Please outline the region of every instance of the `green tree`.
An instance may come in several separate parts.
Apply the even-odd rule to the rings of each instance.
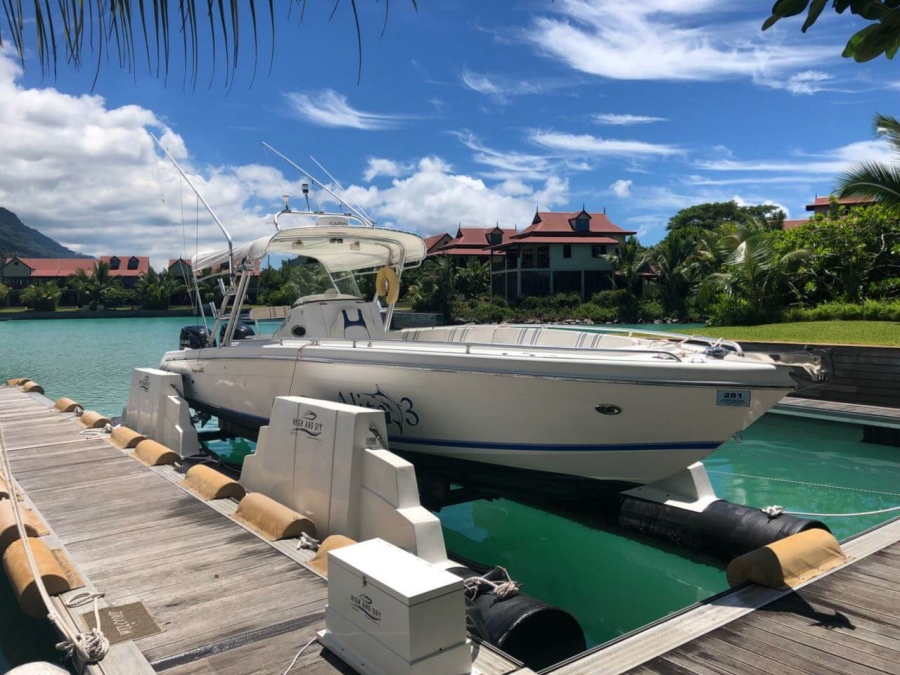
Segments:
[[[473,260],[464,266],[456,266],[453,271],[453,283],[454,291],[466,299],[483,299],[489,296],[491,276],[489,263]]]
[[[0,283],[0,307],[5,306],[7,302],[10,291],[9,287],[2,283]],[[2,257],[0,257],[0,260],[2,260]]]
[[[900,168],[894,163],[882,163],[873,161],[859,163],[842,174],[838,181],[839,195],[843,197],[852,196],[870,197],[891,209],[900,212]],[[895,155],[900,159],[900,122],[896,118],[878,114],[874,119],[875,136],[886,139]]]
[[[103,261],[99,261],[94,263],[92,268],[88,271],[83,268],[79,268],[76,273],[70,276],[67,281],[68,286],[76,290],[78,305],[86,299],[90,304],[92,308],[103,301],[103,295],[114,285],[114,280],[111,275],[109,264]]]
[[[879,205],[853,208],[847,215],[832,214],[815,216],[806,223],[783,233],[775,243],[775,255],[785,255],[793,250],[806,249],[809,253],[797,269],[795,300],[807,305],[836,300],[854,303],[872,297],[872,286],[900,276],[900,224],[891,210]]]
[[[651,257],[649,251],[640,245],[636,237],[630,236],[618,247],[616,253],[608,254],[603,257],[610,262],[617,273],[619,285],[635,295],[640,295],[642,286],[642,273],[647,271]]]
[[[776,205],[756,205],[740,206],[733,200],[728,202],[706,203],[691,206],[678,211],[669,221],[667,227],[668,231],[686,228],[690,230],[714,230],[724,223],[738,223],[751,218],[761,218],[774,223],[772,229],[780,228],[780,224],[784,219],[784,213]]]
[[[888,59],[892,59],[900,46],[900,0],[833,0],[832,7],[836,13],[842,14],[849,9],[851,13],[871,23],[852,35],[846,45],[842,55],[847,58],[852,58],[857,62],[866,62],[884,54]],[[764,23],[761,29],[765,31],[781,19],[807,13],[806,18],[801,29],[804,33],[817,21],[827,5],[827,0],[776,0],[771,15]]]
[[[182,290],[181,282],[166,270],[158,272],[151,268],[146,274],[141,276],[136,286],[137,296],[142,306],[146,309],[168,309],[172,296]]]
[[[57,283],[49,281],[41,284],[35,284],[27,287],[22,293],[19,300],[28,308],[38,311],[55,311],[63,291]]]
[[[790,276],[797,263],[809,255],[805,249],[791,250],[781,255],[776,255],[772,236],[758,229],[750,228],[743,233],[726,236],[720,243],[724,248],[734,243],[734,248],[725,260],[722,269],[707,276],[699,287],[699,294],[706,296],[717,294],[734,297],[748,302],[751,307],[762,309],[782,306],[781,291],[785,285],[790,285]]]
[[[690,285],[690,271],[689,262],[696,249],[695,239],[687,235],[680,228],[671,232],[652,250],[651,259],[664,290],[667,309],[681,309],[689,293]]]
[[[436,256],[427,259],[421,267],[416,282],[410,286],[405,299],[412,304],[415,311],[422,311],[441,312],[445,318],[449,318],[451,311],[451,306],[455,296],[453,280],[454,266],[449,256]]]

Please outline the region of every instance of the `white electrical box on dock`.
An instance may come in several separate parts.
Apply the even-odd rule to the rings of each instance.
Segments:
[[[326,629],[318,634],[320,641],[357,671],[369,675],[465,675],[472,672],[471,649],[467,640],[465,605],[462,579],[380,539],[373,539],[329,552],[328,604],[326,608]]]

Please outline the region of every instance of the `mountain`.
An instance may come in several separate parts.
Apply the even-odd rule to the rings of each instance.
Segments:
[[[0,206],[0,258],[16,255],[21,257],[42,258],[85,258],[89,257],[71,250],[65,247],[34,229],[23,224],[16,214]]]

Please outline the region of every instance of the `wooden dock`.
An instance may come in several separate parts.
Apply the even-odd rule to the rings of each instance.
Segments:
[[[900,408],[858,404],[797,397],[787,397],[773,407],[771,411],[778,414],[879,427],[894,428],[900,427]]]
[[[26,498],[25,502],[51,529],[47,544],[66,553],[90,590],[104,593],[105,606],[143,602],[163,631],[134,641],[116,644],[94,672],[115,675],[161,673],[179,675],[283,674],[298,650],[323,629],[328,583],[305,564],[312,553],[297,549],[295,540],[269,543],[231,518],[238,504],[230,499],[204,502],[179,486],[182,476],[172,467],[145,467],[95,433],[86,433],[67,416],[54,413],[50,399],[0,386],[0,414],[13,473]],[[326,674],[354,672],[315,642],[302,655],[290,673]],[[531,672],[488,646],[473,641],[475,667],[485,675]],[[86,627],[80,616],[90,607],[67,608],[64,603],[84,588],[59,596],[56,607],[82,631]]]
[[[238,504],[231,499],[204,502],[180,486],[182,476],[172,467],[146,467],[109,443],[102,434],[86,433],[66,415],[58,415],[46,397],[0,386],[0,414],[13,471],[28,506],[49,526],[48,546],[66,552],[89,590],[105,593],[103,604],[117,606],[139,601],[144,603],[163,632],[114,645],[106,658],[90,672],[108,674],[237,675],[253,673],[283,674],[299,649],[323,629],[327,582],[306,564],[312,553],[297,549],[295,540],[269,543],[231,518]],[[790,592],[746,584],[547,670],[557,675],[634,673],[643,675],[778,674],[871,675],[900,672],[900,518],[844,543],[849,563]],[[473,641],[474,665],[482,675],[524,675],[532,672],[487,645]],[[332,674],[353,672],[315,641],[302,655],[290,673]],[[86,627],[81,617],[87,607],[68,608],[65,602],[84,589],[76,589],[55,599],[58,608],[80,631]]]

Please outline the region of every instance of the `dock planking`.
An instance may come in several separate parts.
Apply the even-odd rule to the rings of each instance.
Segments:
[[[97,671],[111,674],[147,672],[205,675],[264,673],[282,675],[299,649],[323,629],[328,583],[303,564],[291,541],[272,546],[228,517],[237,504],[228,500],[204,503],[177,485],[178,477],[171,468],[148,469],[105,441],[102,434],[82,430],[68,415],[54,413],[47,398],[0,386],[0,415],[13,472],[29,503],[52,529],[51,540],[66,552],[90,587],[102,592],[107,606],[142,601],[164,631],[115,646]],[[315,642],[299,658],[291,673],[324,674],[354,672]],[[474,643],[475,666],[485,675],[503,675],[519,671],[522,666],[486,646]],[[83,608],[67,612],[77,624]]]
[[[771,411],[775,413],[815,419],[821,419],[882,427],[896,428],[900,427],[900,408],[889,407],[806,398],[787,397],[780,402]]]

